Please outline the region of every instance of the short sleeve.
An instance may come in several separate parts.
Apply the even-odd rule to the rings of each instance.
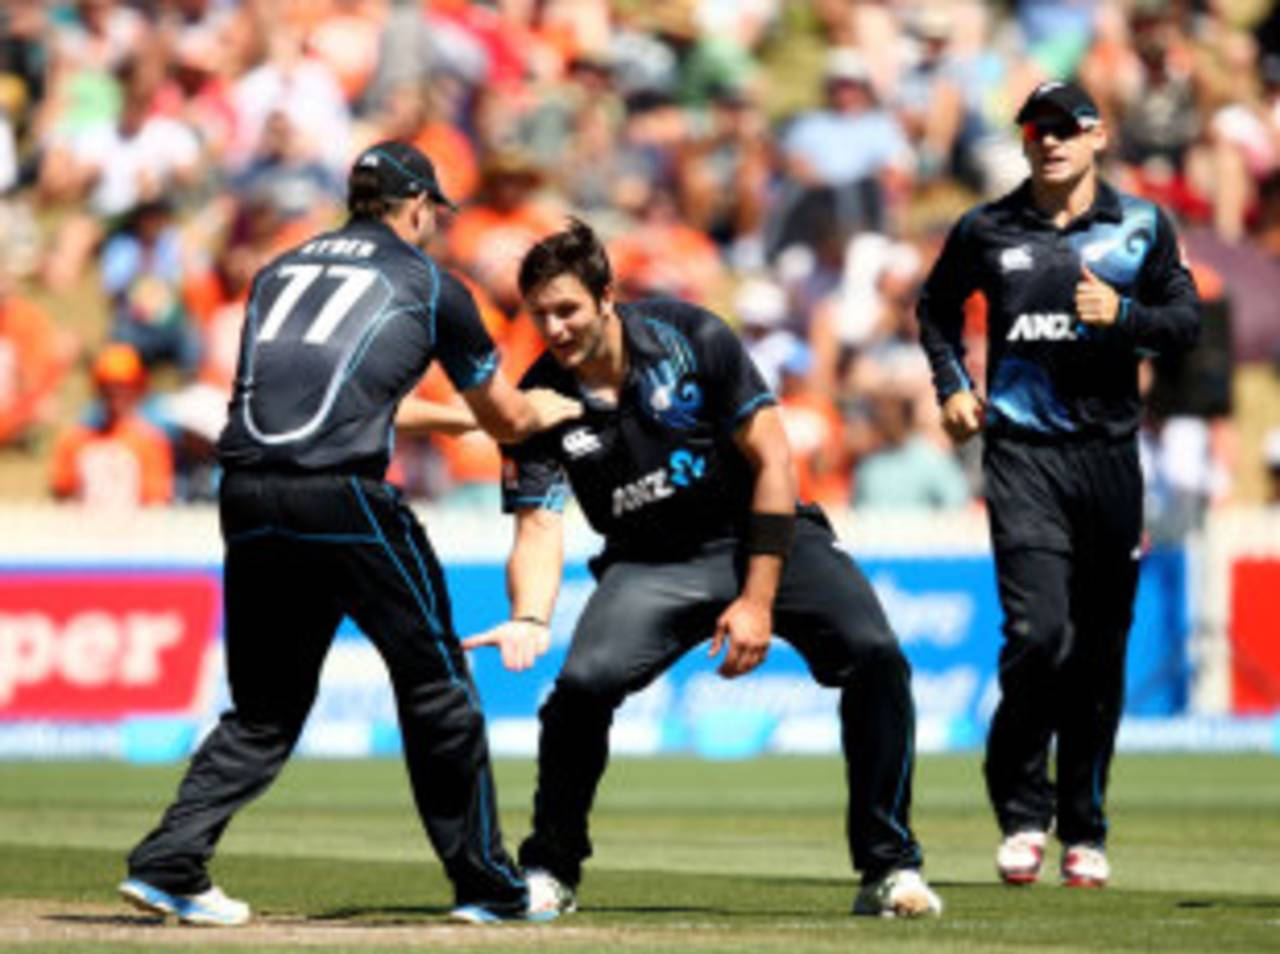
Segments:
[[[567,478],[558,458],[553,451],[550,435],[535,437],[517,446],[502,446],[502,504],[504,513],[513,513],[529,509],[541,509],[559,512],[563,510],[568,491]]]
[[[695,338],[699,352],[699,364],[706,369],[704,381],[707,403],[716,421],[722,422],[723,430],[731,433],[761,408],[776,404],[777,400],[737,335],[723,320],[709,312],[703,312],[705,318]]]
[[[436,356],[454,387],[460,392],[479,386],[489,380],[499,367],[499,357],[492,340],[484,327],[474,300],[469,292],[456,277],[437,267],[438,289],[430,317]]]

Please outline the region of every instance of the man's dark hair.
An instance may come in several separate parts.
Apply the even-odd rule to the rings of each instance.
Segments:
[[[349,181],[347,203],[349,215],[354,219],[370,219],[381,220],[398,209],[407,200],[388,195],[384,193],[376,170],[357,168],[352,171]]]
[[[598,304],[613,284],[612,271],[605,249],[590,226],[581,220],[570,217],[568,228],[543,239],[529,249],[521,264],[518,279],[521,294],[526,296],[563,274],[571,274],[579,280]]]

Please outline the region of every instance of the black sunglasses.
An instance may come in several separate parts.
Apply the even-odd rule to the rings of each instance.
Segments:
[[[1057,117],[1022,123],[1023,142],[1041,142],[1048,136],[1052,136],[1059,141],[1066,141],[1074,138],[1090,127],[1082,124],[1073,118],[1067,117]]]

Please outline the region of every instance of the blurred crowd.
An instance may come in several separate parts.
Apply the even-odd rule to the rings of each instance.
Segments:
[[[1041,79],[1079,77],[1102,105],[1113,136],[1105,174],[1118,186],[1161,202],[1184,227],[1273,264],[1280,255],[1280,21],[1268,2],[1075,0],[862,2],[855,0],[215,0],[6,0],[0,61],[0,443],[47,459],[50,491],[62,499],[153,503],[210,499],[219,476],[210,452],[225,415],[247,285],[256,269],[285,247],[342,219],[346,167],[360,148],[386,137],[414,142],[435,160],[446,192],[460,205],[429,251],[467,280],[513,379],[536,357],[540,343],[515,294],[515,267],[528,244],[579,214],[608,239],[622,298],[672,294],[706,304],[737,328],[781,399],[805,497],[836,507],[963,507],[981,494],[975,448],[956,453],[943,436],[913,317],[914,297],[948,227],[966,206],[1009,190],[1026,172],[1011,116]],[[1189,470],[1199,498],[1230,495],[1231,442],[1223,413],[1185,412],[1174,401],[1146,434],[1149,477],[1157,491]],[[494,501],[500,462],[487,437],[401,440],[391,476],[415,496],[458,503]],[[88,330],[62,314],[89,295],[103,303],[106,322]],[[56,406],[68,373],[92,384],[86,407]],[[1222,276],[1192,256],[1205,300],[1223,298]],[[422,396],[455,400],[437,371],[421,384]],[[972,300],[967,326],[976,343],[983,335],[984,303]]]

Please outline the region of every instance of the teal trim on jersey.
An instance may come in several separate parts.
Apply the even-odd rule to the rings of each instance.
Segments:
[[[357,478],[349,476],[348,481],[366,518],[374,532],[377,541],[385,551],[388,557],[412,595],[429,627],[433,640],[442,659],[451,680],[458,681],[458,675],[451,658],[440,639],[441,625],[422,595],[418,590],[411,576],[391,546],[375,517]]]
[[[776,405],[777,399],[774,394],[767,392],[758,395],[744,403],[733,416],[729,429],[734,430],[748,417],[763,406]]]
[[[502,504],[504,513],[511,513],[521,509],[541,509],[559,513],[564,509],[569,491],[568,479],[563,469],[558,469],[553,480],[541,496],[508,494],[504,487]]]
[[[480,793],[481,835],[483,846],[483,856],[490,867],[501,873],[512,886],[524,888],[526,884],[525,880],[513,871],[508,865],[495,861],[490,853],[491,837],[489,823],[490,817],[497,816],[492,804],[491,780],[488,773],[480,773]]]
[[[510,509],[541,509],[556,512],[562,512],[566,502],[567,495],[563,485],[558,485],[550,490],[543,497],[525,496],[508,498],[505,505]]]
[[[251,382],[253,377],[253,368],[256,349],[254,345],[257,339],[259,327],[258,304],[251,294],[246,310],[246,329],[241,345],[243,367],[240,369],[246,382]]]
[[[437,265],[432,259],[419,249],[411,246],[428,266],[432,276],[433,284],[432,293],[427,305],[427,321],[433,355],[437,345],[436,323],[438,304],[443,282]]]
[[[459,391],[468,390],[486,382],[493,377],[499,366],[499,357],[497,351],[492,351],[483,358],[473,358],[475,367],[472,373],[466,378],[454,383],[455,389]]]
[[[425,566],[425,562],[412,537],[410,528],[402,513],[401,518],[405,541],[414,559],[422,585],[422,591],[426,600],[431,618],[437,620],[437,627],[443,631],[442,626],[439,622],[438,610],[433,586]],[[470,690],[467,695],[471,695]]]
[[[406,305],[391,310],[381,312],[370,324],[361,338],[341,377],[343,386],[354,374],[377,335],[391,318],[417,310],[415,305]]]

